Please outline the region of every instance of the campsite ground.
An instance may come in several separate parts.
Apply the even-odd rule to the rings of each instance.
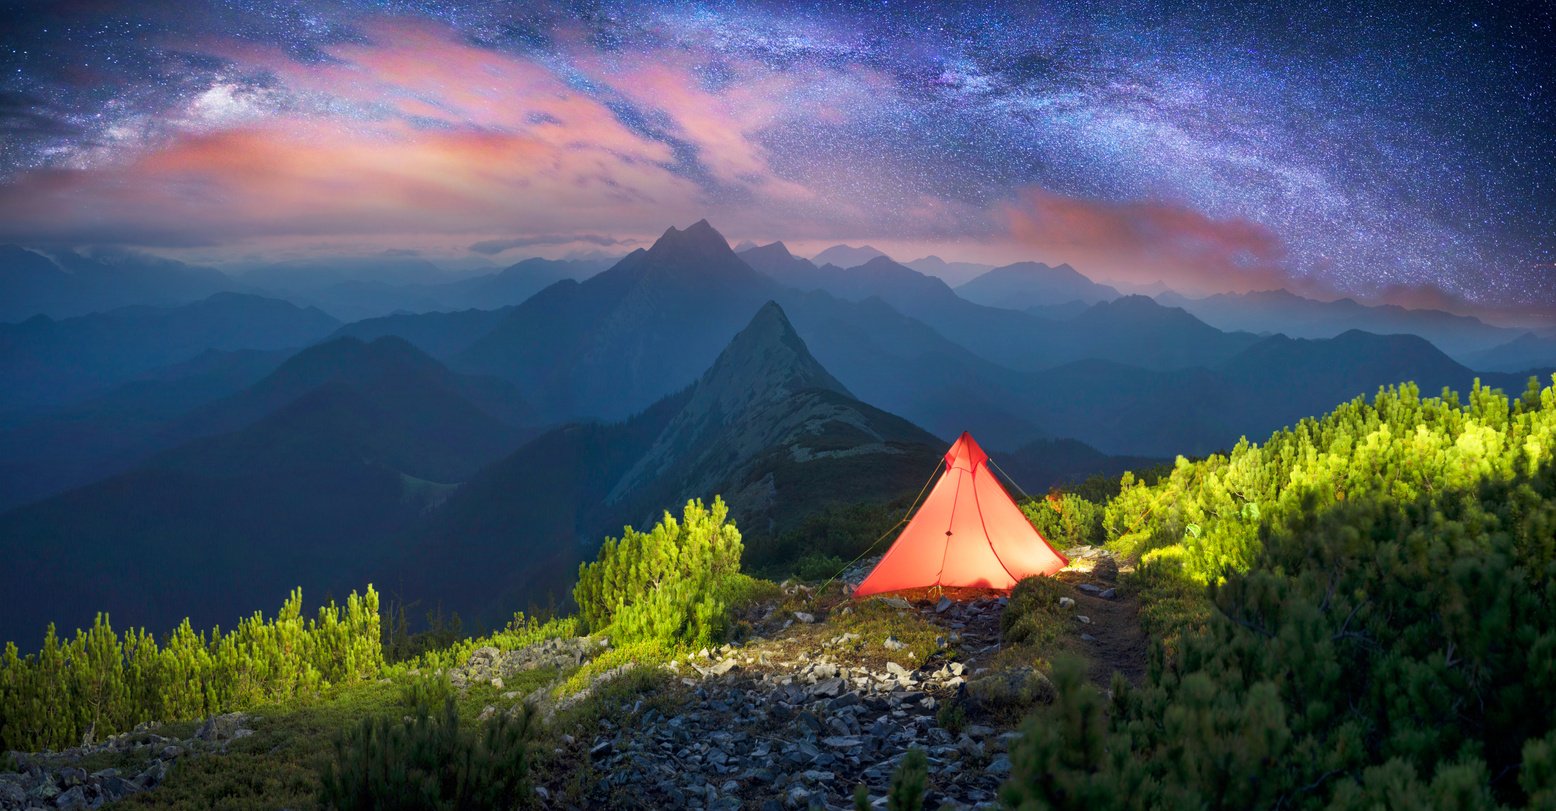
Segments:
[[[1010,599],[996,593],[916,594],[852,601],[841,586],[788,585],[742,611],[738,642],[659,663],[575,669],[529,669],[515,652],[490,650],[481,669],[467,664],[455,678],[461,715],[474,722],[530,703],[547,719],[535,750],[534,777],[542,807],[670,805],[709,808],[851,808],[853,791],[861,783],[880,798],[894,768],[910,747],[925,747],[930,757],[931,805],[990,806],[1010,765],[1006,752],[1031,706],[1051,696],[1043,664],[1064,653],[1086,657],[1093,681],[1106,690],[1115,671],[1137,683],[1145,672],[1146,638],[1139,625],[1139,603],[1105,551],[1072,549],[1072,565],[1037,590]],[[256,710],[242,721],[254,732],[215,749],[194,747],[173,762],[164,785],[120,803],[143,807],[210,808],[313,807],[318,776],[335,735],[369,715],[404,713],[404,695],[431,674],[407,674],[385,682],[335,689],[312,704]]]

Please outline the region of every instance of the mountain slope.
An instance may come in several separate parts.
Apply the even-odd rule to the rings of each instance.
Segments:
[[[639,504],[652,511],[673,495],[683,497],[715,489],[723,491],[737,516],[745,516],[744,527],[761,529],[760,515],[771,525],[790,521],[839,498],[839,491],[851,489],[849,477],[833,470],[845,458],[849,468],[867,468],[876,464],[884,474],[895,468],[894,458],[906,454],[933,459],[939,440],[904,420],[860,403],[813,358],[778,304],[769,301],[697,382],[690,398],[648,450],[622,477],[609,494],[610,504]],[[889,496],[906,483],[879,473],[869,477],[867,489]],[[789,491],[813,481],[825,482],[824,489],[798,497]],[[781,515],[771,513],[778,502],[786,506]]]
[[[210,350],[191,360],[153,371],[66,409],[0,427],[0,511],[124,472],[167,445],[161,435],[173,422],[194,410],[234,394],[264,378],[293,353],[289,350]]]
[[[1511,372],[1556,369],[1556,335],[1543,337],[1530,331],[1504,344],[1471,354],[1465,359],[1468,365],[1476,369],[1498,372]]]
[[[239,430],[197,438],[156,455],[131,471],[0,515],[0,532],[15,563],[0,578],[0,637],[34,631],[45,622],[88,623],[94,610],[111,610],[120,623],[168,628],[188,611],[198,624],[228,623],[265,599],[299,585],[319,596],[357,586],[396,552],[387,542],[448,495],[449,485],[512,449],[523,436],[460,395],[457,378],[397,338],[368,345],[320,347],[215,410],[242,413],[252,403],[274,404],[276,391],[297,394]],[[317,385],[287,387],[321,366],[335,369]],[[165,594],[180,595],[176,605],[163,600]]]
[[[192,301],[239,287],[233,280],[218,271],[133,252],[98,250],[89,255],[63,250],[49,256],[13,245],[0,246],[0,321],[17,321],[41,314],[58,320],[133,305],[169,306]]]
[[[135,306],[55,321],[41,315],[22,323],[0,325],[0,407],[0,411],[34,409],[71,402],[153,370],[193,358],[209,350],[272,349],[304,346],[338,328],[339,322],[315,309],[304,309],[284,301],[245,294],[220,293],[194,303],[173,307]]]
[[[937,463],[943,443],[910,423],[857,401],[813,358],[778,304],[766,303],[691,388],[666,399],[628,421],[611,425],[576,425],[552,430],[476,477],[412,535],[413,554],[388,577],[411,594],[462,595],[459,611],[486,619],[501,617],[499,606],[542,600],[548,589],[564,595],[578,563],[604,536],[629,523],[641,526],[688,499],[722,494],[748,538],[769,537],[833,503],[888,500],[915,490]],[[431,565],[436,560],[481,560],[480,572],[449,564]],[[503,571],[501,589],[494,588],[486,572]]]

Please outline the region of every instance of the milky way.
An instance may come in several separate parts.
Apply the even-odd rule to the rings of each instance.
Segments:
[[[1219,273],[1288,280],[1295,287],[1416,302],[1446,296],[1493,308],[1539,305],[1556,300],[1556,15],[1548,4],[1086,4],[732,3],[618,4],[256,3],[8,6],[0,94],[0,194],[57,195],[38,240],[174,244],[208,239],[144,215],[97,207],[101,196],[189,163],[190,141],[280,123],[314,138],[433,139],[451,134],[540,133],[554,156],[596,150],[593,162],[570,165],[536,192],[594,187],[612,214],[648,231],[656,201],[685,200],[759,234],[757,222],[812,238],[1016,241],[1017,226],[1084,208],[1088,224],[1119,219],[1146,259],[1156,236]],[[469,230],[519,240],[566,226],[517,209]],[[404,228],[392,214],[359,206],[309,215],[342,231]],[[542,105],[510,117],[507,84],[532,81],[534,99],[576,94],[592,107]],[[193,225],[232,240],[300,230],[285,218],[252,232],[239,221]],[[243,176],[223,179],[219,198],[247,193],[292,205],[285,193]],[[426,83],[396,73],[412,49],[452,72]],[[475,178],[455,183],[460,195],[496,197]],[[1062,253],[1064,242],[1040,227],[1032,244]],[[175,202],[197,193],[182,183],[150,199]],[[521,160],[482,141],[481,160]],[[139,160],[151,168],[90,184]],[[572,160],[523,151],[540,165]],[[579,196],[577,211],[600,210],[592,197]],[[469,69],[484,51],[502,62]],[[1031,200],[1060,201],[1031,214]]]

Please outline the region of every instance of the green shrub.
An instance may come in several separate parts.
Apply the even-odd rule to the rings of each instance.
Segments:
[[[400,701],[407,709],[423,713],[428,713],[441,706],[455,694],[451,679],[445,671],[438,670],[411,677],[400,685]]]
[[[793,574],[797,579],[805,581],[824,581],[833,577],[843,570],[846,564],[844,560],[836,556],[817,553],[810,553],[800,558],[793,566]]]
[[[1007,799],[1019,807],[1076,809],[1243,808],[1535,807],[1551,798],[1551,742],[1556,739],[1556,469],[1544,450],[1534,471],[1430,491],[1407,501],[1385,482],[1352,488],[1344,502],[1323,508],[1317,495],[1257,534],[1257,552],[1248,571],[1228,570],[1203,628],[1183,632],[1170,658],[1157,653],[1140,688],[1115,679],[1112,702],[1105,702],[1077,668],[1055,669],[1058,700],[1038,713],[1018,753]],[[1431,431],[1411,432],[1430,445]]]
[[[1007,645],[1046,646],[1059,636],[1064,628],[1068,613],[1059,607],[1059,599],[1066,594],[1063,585],[1049,577],[1028,577],[1019,581],[1011,593],[1005,610],[1000,616],[1002,640]]]
[[[687,503],[680,522],[667,512],[662,521],[646,534],[627,527],[620,539],[607,538],[595,562],[582,565],[574,594],[582,622],[589,631],[608,634],[616,641],[660,640],[694,645],[715,643],[725,632],[730,601],[744,585],[740,575],[741,539],[739,531],[728,520],[728,508],[717,496],[708,508],[698,499]]]
[[[423,710],[408,720],[384,716],[368,718],[336,739],[333,760],[325,765],[320,799],[323,806],[344,811],[392,811],[396,809],[479,809],[512,808],[532,801],[529,777],[530,714],[522,708],[514,717],[503,713],[474,729],[462,724],[452,695],[446,699],[440,714]]]
[[[887,807],[890,811],[922,811],[928,783],[928,762],[926,753],[922,748],[912,747],[908,751],[894,773],[889,787]]]
[[[312,620],[303,618],[301,590],[293,591],[273,621],[258,613],[243,619],[232,632],[195,633],[187,619],[160,643],[144,630],[132,629],[121,635],[114,631],[106,614],[99,614],[90,630],[78,630],[72,639],[61,640],[50,624],[39,653],[22,657],[14,643],[8,643],[0,660],[0,749],[34,750],[74,746],[89,736],[97,741],[143,722],[188,720],[318,693],[323,687],[376,677],[383,665],[378,595],[370,585],[363,596],[352,593],[344,606],[324,605]]]
[[[1100,545],[1104,540],[1103,525],[1104,507],[1074,493],[1054,493],[1048,497],[1026,501],[1022,506],[1023,511],[1042,536],[1057,548],[1065,549],[1081,546]]]

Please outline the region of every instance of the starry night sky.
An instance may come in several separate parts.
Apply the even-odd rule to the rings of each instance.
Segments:
[[[452,256],[477,244],[500,259],[584,249],[626,251],[665,228],[707,216],[732,239],[783,239],[802,253],[840,241],[873,243],[903,260],[933,252],[950,259],[1067,261],[1097,278],[1141,285],[1160,279],[1187,292],[1287,287],[1300,292],[1482,312],[1551,311],[1556,289],[1556,13],[1549,2],[1519,4],[1353,3],[570,3],[4,3],[0,38],[0,240],[32,245],[116,244],[216,263],[272,256],[395,248]]]

